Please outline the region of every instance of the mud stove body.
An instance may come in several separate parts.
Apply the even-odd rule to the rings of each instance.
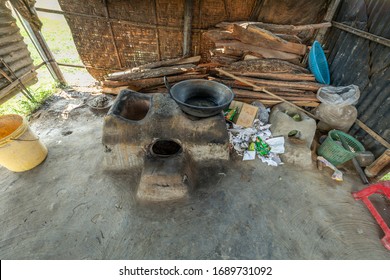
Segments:
[[[197,187],[203,177],[220,172],[222,166],[229,158],[229,141],[224,118],[222,114],[206,118],[198,118],[192,117],[182,112],[174,100],[167,95],[158,93],[151,95],[142,94],[128,90],[123,90],[117,97],[104,120],[103,131],[103,142],[105,149],[104,163],[106,171],[121,172],[132,172],[137,175],[135,179],[139,182],[136,195],[137,199],[144,201],[162,201],[183,199],[187,197],[191,189]]]

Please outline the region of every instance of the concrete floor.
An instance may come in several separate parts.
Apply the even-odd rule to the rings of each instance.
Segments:
[[[209,177],[209,183],[200,186],[186,202],[161,205],[141,205],[135,201],[135,182],[131,175],[114,176],[104,173],[101,163],[104,151],[101,140],[103,118],[95,115],[85,106],[70,110],[85,99],[85,95],[76,92],[56,98],[36,115],[30,126],[38,133],[49,150],[48,159],[30,172],[14,173],[0,167],[0,259],[390,259],[390,252],[380,243],[383,233],[363,204],[353,199],[350,193],[363,187],[355,174],[346,175],[344,183],[337,183],[331,179],[328,171],[302,170],[291,165],[270,168],[258,160],[251,162],[232,160],[226,171],[226,176],[221,174]],[[380,198],[382,212],[389,214],[389,203]]]

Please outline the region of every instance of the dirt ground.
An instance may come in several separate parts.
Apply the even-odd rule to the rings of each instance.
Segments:
[[[390,259],[390,252],[380,243],[383,233],[362,202],[354,200],[350,192],[364,188],[356,174],[349,172],[341,184],[332,180],[327,170],[319,171],[313,166],[313,170],[303,170],[288,164],[278,167],[269,167],[258,160],[250,162],[232,159],[224,174],[217,174],[194,191],[186,202],[157,205],[140,205],[135,199],[135,184],[130,174],[112,176],[103,171],[102,160],[104,149],[101,143],[103,116],[93,113],[85,103],[90,94],[71,91],[55,97],[33,116],[29,126],[38,134],[49,150],[48,158],[39,166],[28,172],[13,173],[0,166],[0,259],[288,259]],[[389,224],[390,203],[381,197],[376,197],[379,206]]]

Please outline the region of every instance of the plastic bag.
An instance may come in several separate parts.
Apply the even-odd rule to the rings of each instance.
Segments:
[[[322,103],[315,110],[315,116],[319,117],[320,121],[317,126],[319,130],[324,131],[328,131],[332,129],[342,130],[340,131],[348,132],[356,120],[357,116],[357,110],[354,106],[350,105],[344,106],[340,106],[330,105]]]
[[[258,110],[256,119],[259,119],[263,124],[267,124],[269,120],[269,113],[266,107],[259,101],[254,101],[250,104],[253,106],[259,107],[258,108]]]
[[[347,86],[339,87],[328,86],[322,87],[318,90],[317,94],[317,98],[324,104],[331,105],[343,106],[350,105],[355,105],[360,97],[360,91],[358,86],[354,85]]]

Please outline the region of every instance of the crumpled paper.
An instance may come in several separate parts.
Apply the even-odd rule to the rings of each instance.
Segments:
[[[256,141],[256,138],[259,137],[268,144],[271,148],[270,153],[266,156],[262,156],[259,154],[257,154],[261,161],[271,166],[277,166],[283,164],[278,155],[279,154],[284,152],[284,137],[280,137],[272,138],[272,134],[269,129],[272,124],[263,124],[260,120],[256,119],[252,127],[246,128],[239,126],[233,123],[233,128],[228,129],[229,136],[230,142],[234,149],[238,155],[243,156],[243,160],[255,160],[256,151],[248,151],[249,144]]]
[[[343,173],[339,170],[331,163],[323,157],[321,156],[317,156],[317,160],[325,164],[325,166],[326,166],[332,169],[334,172],[331,177],[334,180],[339,181],[343,181]]]

